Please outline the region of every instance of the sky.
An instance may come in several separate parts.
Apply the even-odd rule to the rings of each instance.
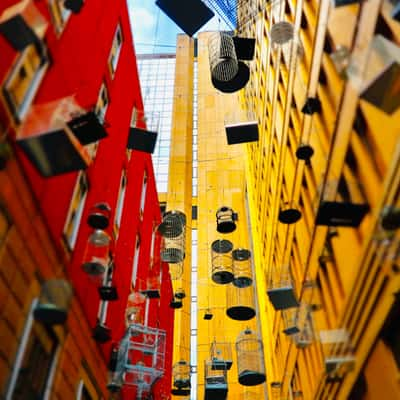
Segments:
[[[129,13],[130,15],[136,54],[165,53],[175,53],[176,35],[183,32],[177,25],[164,14],[164,12],[157,7],[154,0],[128,0]],[[224,29],[222,21],[221,24],[217,17],[213,17],[201,30],[213,30]]]

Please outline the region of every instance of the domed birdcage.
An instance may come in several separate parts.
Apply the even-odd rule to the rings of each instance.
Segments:
[[[271,44],[274,45],[282,45],[293,39],[294,35],[294,28],[292,24],[286,21],[281,21],[276,23],[271,27],[270,34]]]
[[[217,210],[216,215],[217,227],[217,231],[220,233],[229,233],[233,232],[236,228],[236,222],[238,218],[237,212],[236,214],[231,207],[223,206]]]
[[[34,318],[46,325],[62,324],[66,321],[69,308],[72,299],[73,291],[71,285],[66,280],[60,279],[52,279],[44,282],[42,285],[38,304],[34,311]]]
[[[217,369],[213,368],[213,362],[208,360],[204,360],[204,366],[205,396],[205,400],[222,400],[226,399],[227,394],[228,390],[227,377],[227,369]]]
[[[186,219],[185,214],[179,211],[169,211],[164,214],[162,223],[159,225],[158,230],[162,237],[161,259],[165,262],[173,264],[182,262],[185,256],[185,241]]]
[[[235,47],[232,36],[224,32],[216,32],[211,35],[208,43],[210,68],[212,77],[220,81],[226,82],[232,80],[238,72],[238,61],[236,55]]]
[[[251,252],[246,249],[240,248],[233,250],[232,254],[233,260],[233,272],[234,276],[233,283],[236,287],[243,288],[251,285],[253,281],[252,273],[251,258]]]
[[[257,334],[249,329],[247,329],[240,333],[237,339],[236,343],[238,378],[239,383],[245,386],[253,386],[265,382],[266,376],[264,362],[263,345]]]
[[[235,320],[243,321],[252,319],[256,314],[254,302],[254,295],[253,286],[249,286],[241,288],[238,288],[232,284],[227,286],[226,296],[226,301],[227,305],[226,314],[231,318]]]
[[[125,312],[125,321],[127,329],[132,324],[142,324],[144,320],[145,304],[145,300],[146,300],[144,295],[138,292],[132,292],[128,297],[127,305]]]
[[[90,275],[99,277],[103,275],[108,267],[110,258],[109,251],[110,243],[112,238],[104,231],[99,229],[95,229],[89,237],[87,243],[83,259],[82,267],[85,272]]]
[[[233,278],[234,278],[233,271],[232,250],[233,246],[231,242],[227,240],[217,240],[212,243],[211,247],[212,253],[212,279],[215,283],[222,284],[226,284],[232,282]]]

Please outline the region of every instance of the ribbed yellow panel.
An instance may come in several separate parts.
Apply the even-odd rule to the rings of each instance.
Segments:
[[[238,384],[238,378],[235,342],[239,333],[247,327],[257,330],[256,318],[243,322],[230,319],[226,314],[226,285],[216,284],[211,280],[211,243],[218,239],[225,239],[233,242],[233,248],[240,247],[250,249],[251,244],[246,212],[246,191],[244,161],[244,145],[227,145],[224,122],[226,118],[237,118],[241,116],[237,94],[222,94],[211,86],[208,52],[208,41],[209,33],[199,33],[198,40],[198,198],[198,348],[197,354],[198,376],[198,399],[204,399],[204,361],[210,359],[210,348],[213,341],[232,344],[233,365],[228,374],[228,399],[243,399],[244,388]],[[231,207],[238,215],[237,229],[233,233],[223,234],[216,231],[216,210],[222,206]],[[204,312],[210,312],[213,316],[211,320],[204,320]],[[262,391],[262,384],[255,392]]]
[[[393,293],[399,290],[399,278],[393,270],[393,263],[399,260],[399,230],[390,234],[380,229],[380,218],[384,205],[400,205],[400,109],[389,115],[359,97],[359,83],[366,84],[361,75],[370,65],[368,48],[375,33],[379,32],[397,44],[400,39],[399,24],[390,17],[391,4],[374,1],[334,8],[332,0],[288,1],[258,1],[242,2],[239,12],[239,34],[257,39],[255,59],[251,63],[251,79],[241,97],[243,107],[256,111],[261,122],[259,143],[247,145],[246,174],[257,276],[277,275],[282,265],[290,265],[297,295],[316,311],[311,312],[316,339],[307,348],[299,349],[283,332],[282,312],[274,310],[266,295],[265,281],[258,279],[260,313],[267,371],[269,396],[274,400],[291,398],[316,399],[352,399],[352,389],[360,373],[364,373],[367,381],[366,398],[376,399],[383,396],[379,389],[385,387],[384,398],[400,398],[400,386],[396,378],[399,372],[391,352],[377,339],[394,301]],[[370,210],[358,228],[338,228],[329,232],[332,236],[328,239],[328,228],[314,224],[322,194],[326,200],[336,200],[340,181],[346,185],[353,199],[369,206]],[[327,382],[323,352],[318,339],[320,330],[347,329],[354,347],[354,368],[337,382]],[[283,47],[270,47],[270,28],[280,20],[294,24],[294,47],[288,57]],[[294,225],[283,225],[278,222],[278,213],[286,201],[302,212],[302,219]],[[333,52],[346,45],[354,62],[347,72],[338,71],[333,62]],[[294,154],[301,143],[313,146],[314,154],[308,166]],[[300,112],[308,96],[321,101],[321,112],[309,115]],[[320,258],[328,249],[329,257]]]
[[[173,363],[183,360],[190,364],[190,309],[191,289],[190,285],[191,269],[191,231],[192,227],[191,216],[192,176],[192,134],[193,124],[192,120],[193,104],[193,40],[185,35],[178,35],[177,44],[174,97],[170,152],[169,177],[167,199],[167,210],[176,210],[186,213],[186,256],[184,262],[183,275],[181,279],[172,281],[174,290],[181,288],[185,291],[186,297],[183,301],[183,308],[175,310],[174,337]]]

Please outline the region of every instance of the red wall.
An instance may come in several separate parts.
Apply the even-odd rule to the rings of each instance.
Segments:
[[[123,167],[127,169],[127,186],[120,230],[115,247],[115,269],[113,280],[118,290],[119,300],[109,303],[106,323],[112,330],[112,341],[118,341],[124,333],[124,316],[127,296],[130,292],[136,233],[140,231],[141,243],[138,278],[146,279],[150,262],[150,246],[153,223],[159,224],[161,218],[156,190],[151,158],[149,154],[133,151],[129,161],[126,155],[126,143],[133,106],[142,109],[142,102],[136,62],[125,0],[86,0],[81,12],[76,15],[72,14],[63,32],[57,37],[51,22],[45,38],[52,61],[33,103],[41,103],[74,94],[81,106],[89,108],[95,106],[102,81],[106,82],[110,99],[106,115],[108,137],[101,140],[95,160],[87,170],[89,189],[75,250],[71,255],[67,254],[61,240],[63,228],[77,174],[72,173],[50,178],[42,178],[16,145],[16,151],[28,179],[51,235],[61,255],[68,261],[67,270],[90,325],[95,326],[99,304],[97,288],[81,268],[84,249],[91,230],[85,222],[91,206],[99,202],[107,202],[111,207],[113,221]],[[165,377],[157,386],[158,392],[170,393],[173,311],[168,307],[173,294],[167,268],[163,265],[164,269],[160,300],[151,300],[149,325],[166,329],[168,339]],[[111,45],[118,21],[121,23],[124,40],[115,75],[112,80],[107,64]],[[0,80],[3,81],[17,54],[0,34]],[[148,177],[146,204],[142,221],[139,213],[141,189],[145,169]],[[45,0],[34,2],[48,21],[52,20]],[[0,104],[0,117],[5,126],[10,127],[2,104]],[[10,5],[16,0],[1,0],[0,13]],[[110,343],[103,346],[103,352],[108,359]],[[112,235],[112,223],[107,231]],[[164,398],[158,393],[155,398]]]

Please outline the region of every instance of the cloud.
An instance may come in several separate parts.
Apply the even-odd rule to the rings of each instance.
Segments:
[[[129,1],[129,12],[131,24],[133,35],[135,42],[146,42],[150,40],[154,35],[156,24],[156,16],[152,10],[150,6],[136,6],[134,1]]]

